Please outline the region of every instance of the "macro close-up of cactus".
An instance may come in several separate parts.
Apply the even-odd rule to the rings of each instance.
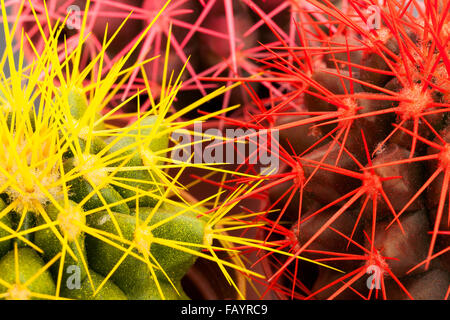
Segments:
[[[0,107],[0,299],[17,300],[448,300],[450,295],[450,0],[124,0],[2,0]]]

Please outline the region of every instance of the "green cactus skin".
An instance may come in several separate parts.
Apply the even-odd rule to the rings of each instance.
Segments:
[[[88,235],[86,238],[86,245],[90,267],[96,272],[106,277],[110,271],[122,256],[125,253],[109,245],[98,239]],[[133,257],[128,256],[110,278],[128,295],[132,294],[137,284],[150,281],[151,276],[147,265]],[[88,226],[101,230],[117,234],[113,223],[107,212],[100,212],[91,215],[88,219]],[[129,215],[114,213],[114,216],[121,230],[123,237],[128,240],[132,240],[134,235],[135,223],[135,218]],[[127,246],[123,245],[124,249]]]
[[[81,280],[84,280],[87,274],[81,258],[83,256],[85,261],[87,261],[87,257],[85,247],[85,234],[82,232],[76,236],[76,241],[80,247],[82,252],[80,253],[75,244],[75,240],[67,240],[69,246],[77,259],[76,262],[71,255],[66,251],[62,276],[62,282],[65,283],[69,275],[67,272],[69,266],[74,265],[80,269]],[[62,247],[61,243],[54,233],[49,227],[48,228],[35,232],[34,242],[38,247],[44,251],[43,257],[47,262],[55,256],[62,251]],[[53,204],[49,204],[45,209],[51,220],[54,221],[58,219],[59,211]],[[59,270],[60,264],[58,262],[52,266],[52,272],[54,277],[57,278]],[[43,218],[40,215],[37,220],[37,226],[46,224]],[[57,227],[58,231],[63,235],[64,235],[60,227]],[[81,223],[85,224],[85,218],[83,215]],[[76,207],[75,203],[71,202],[70,205]]]
[[[161,296],[155,282],[151,281],[145,284],[138,286],[128,295],[129,299],[134,300],[161,300]],[[176,291],[174,288],[169,282],[163,279],[159,279],[159,284],[162,292],[166,300],[191,300],[186,294],[183,289],[180,281],[176,281],[173,283],[176,288]]]
[[[86,97],[80,88],[72,88],[68,93],[67,100],[68,98],[68,104],[70,108],[70,112],[73,118],[77,121],[81,120],[85,114],[85,113],[88,108],[88,102]],[[106,147],[106,143],[100,138],[96,136],[92,136],[92,139],[90,143],[90,148],[89,152],[93,154],[97,154]],[[81,150],[85,151],[86,145],[86,140],[79,138],[78,140]],[[102,122],[94,126],[93,130],[104,130],[106,125]],[[69,158],[74,156],[71,150],[68,150],[65,154],[65,158]],[[102,116],[98,113],[95,113],[94,121],[99,120]]]
[[[23,231],[32,228],[36,226],[36,213],[31,211],[27,211],[25,215],[22,225],[19,231]],[[14,212],[12,212],[11,216],[11,220],[13,225],[13,229],[17,230],[18,229],[21,218],[21,214]],[[27,239],[28,241],[33,242],[34,240],[34,234],[32,233],[28,233],[23,236],[23,238]],[[19,247],[28,247],[28,244],[24,242],[24,241],[17,238],[15,240]]]
[[[145,165],[144,156],[141,152],[141,149],[135,144],[140,141],[152,133],[153,127],[158,118],[155,116],[148,116],[140,121],[141,128],[140,133],[138,129],[132,130],[125,136],[115,141],[113,136],[109,141],[111,143],[110,154],[114,153],[121,157],[133,154],[131,159],[124,165],[130,167],[136,167]],[[117,177],[132,179],[136,181],[123,181],[123,183],[135,188],[145,191],[153,191],[159,193],[161,188],[156,185],[160,180],[155,174],[151,174],[148,170],[133,170],[131,171],[121,171],[116,173]],[[145,150],[152,152],[157,152],[168,148],[169,138],[167,134],[151,140],[148,146],[145,146]],[[150,196],[144,196],[139,199],[139,206],[146,207],[154,206],[158,199]],[[121,194],[124,199],[130,198],[136,195],[135,191],[119,186],[113,186]],[[136,206],[136,200],[128,201],[128,206],[132,208]],[[156,130],[156,133],[166,128],[162,126]],[[112,165],[120,166],[122,161]],[[133,148],[129,146],[134,144]],[[118,151],[123,150],[122,153]],[[138,181],[143,181],[142,183]]]
[[[154,237],[201,244],[203,243],[205,224],[204,219],[199,219],[195,213],[189,212],[180,215],[151,231]],[[130,297],[135,297],[137,292],[153,291],[146,284],[154,283],[147,264],[129,255],[121,264],[112,276],[113,281]],[[190,254],[154,243],[150,247],[150,252],[174,283],[180,280],[195,261],[195,257]],[[123,251],[117,249],[104,242],[87,235],[86,242],[88,257],[96,257],[89,261],[90,265],[94,271],[106,276],[123,255]],[[136,229],[136,217],[115,212],[114,216],[125,239],[133,241]],[[117,233],[109,215],[105,212],[99,212],[90,216],[88,222],[90,227],[116,234]],[[170,209],[162,208],[156,211],[149,224],[150,226],[180,211],[180,208],[174,207]],[[153,208],[139,208],[139,220],[144,220]],[[155,269],[155,273],[158,279],[166,279],[161,271]],[[191,246],[191,249],[200,250]],[[136,248],[134,252],[139,252]]]
[[[90,183],[83,178],[79,177],[74,179],[69,182],[70,188],[71,200],[77,203],[81,202],[86,197],[94,190]],[[110,185],[106,185],[100,189],[100,193],[104,199],[107,204],[112,204],[123,200],[122,196]],[[97,208],[104,207],[104,205],[98,194],[94,193],[90,198],[83,206],[84,210],[88,211]],[[111,207],[112,211],[129,214],[130,210],[126,203],[122,203]],[[74,168],[75,168],[74,161],[74,157],[66,160],[64,164],[64,168],[65,172],[68,172]]]
[[[141,128],[131,130],[125,135],[116,141],[111,147],[111,151],[119,150],[137,142],[138,141],[144,141],[148,135],[152,134],[153,129],[154,126],[158,119],[158,116],[148,116],[139,121],[139,126],[134,125]],[[169,138],[168,134],[163,135],[159,136],[160,131],[167,129],[165,125],[160,125],[153,133],[158,135],[158,136],[150,140],[150,143],[145,147],[154,152],[166,149],[168,146]],[[137,160],[141,159],[139,155],[138,148],[136,145],[123,151],[122,155],[134,153],[133,157]]]
[[[68,93],[68,104],[70,108],[70,112],[73,117],[77,120],[82,119],[88,108],[88,101],[86,97],[81,88],[71,88]],[[93,128],[96,130],[102,130],[106,128],[103,122],[102,122]],[[97,112],[94,118],[95,121],[101,119],[102,115]]]
[[[197,256],[152,242],[151,237],[176,241],[180,243],[204,244],[206,219],[198,217],[199,211],[188,210],[181,204],[177,206],[164,203],[157,209],[147,225],[151,226],[179,213],[150,232],[150,238],[146,238],[146,228],[136,228],[136,221],[142,223],[152,212],[153,208],[164,192],[163,183],[152,168],[163,162],[152,155],[169,147],[169,135],[165,134],[151,139],[147,145],[145,138],[149,138],[158,119],[155,115],[139,120],[141,129],[130,130],[117,140],[113,137],[104,140],[95,135],[91,136],[89,155],[82,134],[75,138],[84,154],[75,155],[72,149],[65,150],[63,156],[63,169],[66,174],[76,168],[86,175],[79,176],[67,182],[69,189],[69,207],[59,204],[65,211],[61,212],[54,204],[45,204],[44,209],[51,221],[59,221],[55,228],[67,238],[68,244],[76,259],[67,251],[64,257],[60,296],[64,298],[87,300],[114,300],[133,299],[138,300],[189,299],[182,287],[181,280],[196,260]],[[20,284],[24,283],[50,261],[62,252],[62,244],[51,227],[27,234],[26,238],[43,251],[41,255],[20,240],[8,240],[0,242],[0,278],[14,285],[15,281],[13,241],[18,245]],[[127,257],[95,297],[90,280],[98,288],[124,253],[106,242],[80,230],[70,234],[60,214],[70,214],[72,208],[77,208],[82,201],[84,206],[76,223],[113,234],[119,234],[109,214],[114,215],[123,236],[137,245],[133,252],[139,255],[149,250],[162,269],[154,268],[152,273],[146,263],[131,256]],[[52,296],[56,294],[56,282],[60,274],[61,260],[55,260],[51,267],[33,281],[27,288],[19,286],[7,297],[32,298],[28,293],[33,292]],[[99,189],[103,202],[90,183],[98,185],[111,175],[110,171],[122,165],[120,158],[131,156],[125,166],[151,168],[143,170],[118,170],[113,174],[120,178],[135,180],[120,182],[150,194],[134,199],[136,191],[106,183]],[[85,116],[89,104],[83,92],[77,88],[69,90],[67,98],[73,120],[80,121]],[[21,231],[47,224],[41,213],[30,210],[26,215]],[[113,155],[113,165],[109,164],[107,169],[99,167],[97,173],[89,161],[98,161],[94,156],[109,147],[104,156]],[[71,265],[80,269],[80,289],[70,289],[68,285],[69,277],[76,274],[68,272]],[[21,214],[12,211],[0,219],[8,227],[17,229]],[[0,194],[0,212],[10,201],[5,194]],[[168,127],[164,124],[155,130],[154,134],[159,134]],[[0,237],[9,236],[8,232],[0,227]],[[185,245],[188,249],[200,252],[201,248]],[[103,130],[105,124],[101,123],[93,130]],[[144,232],[144,241],[138,242],[140,232]],[[0,292],[7,292],[8,288],[0,286]],[[157,157],[166,157],[165,153],[157,153]],[[86,270],[83,259],[89,264]],[[105,203],[111,207],[105,211]],[[139,219],[135,218],[139,211]],[[154,266],[155,261],[149,259]],[[96,115],[95,121],[101,116]],[[89,200],[84,199],[90,195]]]
[[[18,248],[19,279],[21,284],[23,284],[37,273],[44,265],[44,263],[37,253],[33,249],[27,248]],[[35,293],[39,293],[49,295],[54,295],[56,291],[55,284],[51,276],[50,272],[47,270],[37,277],[32,283],[27,286],[28,290]],[[0,260],[0,278],[8,283],[12,284],[16,284],[15,265],[15,254],[13,249]],[[8,291],[8,289],[0,284],[0,293],[4,293]]]
[[[107,146],[106,142],[99,138],[100,137],[93,136],[91,141],[90,143],[90,147],[89,152],[92,154],[97,154],[101,151]],[[82,139],[78,139],[79,147],[80,145],[80,150],[84,151],[86,148],[86,142]],[[71,150],[65,153],[65,158],[69,158],[73,157],[73,154]]]
[[[88,101],[86,97],[81,88],[71,88],[68,93],[67,97],[68,99],[67,101],[70,108],[70,112],[74,118],[79,120],[83,117],[85,113],[88,108]]]
[[[63,285],[61,291],[62,296],[70,299],[79,300],[127,300],[127,296],[120,290],[120,288],[111,281],[107,281],[99,292],[94,296],[94,292],[92,288],[91,284],[87,276],[81,284],[80,283],[80,288],[69,289],[68,287]],[[97,289],[104,280],[104,277],[90,270],[89,273],[91,277],[94,287]]]
[[[2,257],[10,250],[11,246],[11,240],[4,240],[0,242],[0,258]],[[12,228],[12,223],[9,215],[6,215],[0,219],[0,222],[6,225],[7,227]],[[0,238],[2,238],[8,236],[9,234],[7,231],[0,227]],[[0,199],[0,212],[6,208],[6,205],[2,199]]]
[[[156,228],[153,232],[154,237],[199,244],[203,243],[206,220],[205,218],[198,218],[198,212],[187,211],[182,214]],[[196,257],[190,254],[158,244],[152,244],[151,253],[156,257],[162,257],[158,261],[171,279],[181,279],[195,262]],[[175,214],[183,210],[183,208],[172,205],[166,204],[163,207],[159,208],[152,218],[149,225],[153,225],[165,219],[169,218]],[[151,212],[153,208],[139,208],[139,218],[142,220],[146,219]],[[199,252],[201,250],[197,247],[188,247]],[[131,210],[132,215],[136,215],[136,210]]]

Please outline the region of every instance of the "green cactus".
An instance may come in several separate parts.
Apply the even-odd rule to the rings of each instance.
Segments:
[[[48,270],[40,274],[34,279],[33,279],[44,266],[44,262],[34,250],[27,248],[20,248],[22,249],[12,250],[0,259],[0,278],[5,282],[9,284],[9,288],[5,287],[5,285],[0,283],[0,293],[6,293],[6,299],[19,300],[34,298],[39,298],[39,295],[45,295],[52,296],[55,292],[55,284]]]
[[[67,286],[62,287],[62,296],[66,297],[70,299],[81,300],[127,300],[126,296],[115,284],[110,281],[107,282],[99,292],[98,294],[94,295],[90,281],[88,278],[85,278],[83,282],[78,287],[70,288]],[[104,280],[104,277],[92,271],[88,271],[92,280],[94,287],[98,287]]]
[[[175,191],[179,182],[171,179],[161,168],[170,161],[167,157],[171,127],[164,119],[164,114],[142,113],[137,121],[128,126],[109,130],[78,86],[56,89],[57,94],[45,108],[32,115],[25,113],[19,121],[19,110],[13,110],[14,126],[0,121],[0,139],[4,141],[5,153],[0,155],[0,182],[4,185],[0,195],[0,285],[0,298],[33,298],[104,299],[189,299],[180,282],[199,256],[206,257],[202,249],[212,250],[212,226],[204,214],[208,210],[199,203],[193,206],[186,205]],[[18,263],[19,277],[14,276],[16,259]],[[211,255],[210,260],[219,261],[217,257]],[[234,266],[229,261],[224,262],[228,266]],[[176,194],[174,201],[168,196]]]
[[[63,59],[53,47],[62,28],[53,25],[51,30],[58,30],[48,36],[46,49],[25,68],[10,70],[11,78],[0,80],[0,299],[174,299],[189,299],[180,282],[199,257],[218,262],[228,279],[232,279],[225,267],[231,267],[243,272],[247,271],[242,265],[218,258],[213,252],[213,239],[226,243],[216,235],[214,228],[226,214],[227,207],[208,216],[203,206],[211,197],[189,206],[180,191],[187,192],[179,180],[182,172],[190,164],[171,160],[168,156],[174,143],[170,143],[170,136],[176,130],[186,127],[191,123],[179,122],[181,116],[232,88],[220,88],[188,106],[183,110],[172,113],[171,105],[181,85],[181,77],[165,76],[157,103],[152,99],[152,108],[145,112],[139,112],[136,121],[128,125],[113,125],[120,116],[119,108],[111,110],[112,100],[130,71],[123,68],[129,55],[118,60],[98,75],[104,61],[103,52],[84,69],[80,70],[79,54],[83,49],[83,40]],[[180,173],[173,176],[167,169],[178,169]],[[8,48],[9,52],[5,58],[13,57],[12,46]],[[11,68],[15,68],[15,63],[4,63]]]
[[[176,245],[200,252],[200,247],[203,243],[206,220],[198,217],[199,211],[191,209],[187,210],[185,204],[173,205],[161,201],[155,209],[158,199],[147,196],[149,191],[157,191],[160,200],[165,189],[158,176],[153,178],[151,172],[157,170],[156,165],[162,161],[149,162],[149,155],[168,148],[168,134],[152,137],[153,130],[160,134],[162,128],[151,129],[160,121],[157,116],[147,116],[130,127],[122,128],[123,134],[117,139],[112,137],[102,144],[97,143],[101,148],[95,152],[77,151],[68,157],[67,152],[55,150],[62,179],[56,179],[57,183],[63,184],[54,198],[43,192],[43,202],[33,199],[23,205],[24,210],[16,209],[2,215],[0,237],[6,239],[0,242],[2,272],[0,278],[9,283],[20,285],[48,264],[47,268],[32,285],[22,288],[21,294],[32,297],[34,293],[81,299],[122,299],[126,297],[134,299],[178,298],[187,299],[180,281],[195,261],[196,255],[165,245],[167,241],[173,241]],[[87,101],[80,90],[68,94],[71,114],[77,119],[84,118],[87,111]],[[16,239],[20,278],[21,283],[17,284],[14,277],[14,254],[8,229],[13,227],[23,233],[26,240]],[[0,211],[15,203],[11,193],[2,195],[8,202],[0,202]],[[113,186],[115,176],[131,179],[120,186]],[[67,286],[74,277],[78,277],[79,289],[71,289]],[[79,139],[86,144],[101,139],[94,135],[85,140]],[[49,130],[59,138],[65,136],[59,131]],[[109,159],[110,166],[98,165],[105,159]],[[126,253],[131,244],[132,256]],[[76,150],[73,144],[65,149]],[[56,292],[55,283],[59,283],[59,292]],[[117,164],[128,157],[125,164]],[[30,135],[39,133],[33,129]],[[67,138],[67,142],[78,143]],[[124,250],[119,250],[112,242]],[[155,184],[147,183],[154,180]]]

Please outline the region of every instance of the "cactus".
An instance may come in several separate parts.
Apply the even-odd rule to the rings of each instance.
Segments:
[[[240,252],[263,254],[251,266],[262,263],[266,272],[264,298],[271,290],[284,299],[449,299],[449,209],[450,153],[449,94],[449,32],[448,1],[295,0],[160,1],[127,0],[122,6],[108,2],[108,8],[116,12],[114,18],[104,17],[100,0],[94,0],[89,14],[78,32],[44,26],[45,41],[32,31],[31,40],[37,44],[36,52],[27,55],[31,66],[24,68],[22,54],[18,66],[9,64],[11,77],[0,83],[0,135],[3,149],[0,160],[0,297],[11,299],[43,298],[96,299],[189,299],[180,281],[199,257],[215,261],[227,280],[229,267],[260,283],[261,277],[238,258]],[[172,160],[169,154],[178,147],[171,134],[194,124],[193,111],[203,104],[209,104],[199,119],[208,121],[208,127],[223,129],[225,125],[280,132],[278,159],[282,165],[280,171],[261,176],[251,160],[233,170]],[[210,182],[215,188],[212,196],[198,201],[181,185],[182,175],[195,167],[212,171],[187,186]],[[42,24],[55,23],[61,12],[31,1],[25,5],[25,16],[37,11]],[[16,31],[16,48],[12,46],[13,35],[7,30],[7,60],[13,61],[13,53],[31,49]],[[126,24],[135,39],[124,44],[120,20],[133,10]],[[236,95],[235,87],[210,89],[217,83],[243,83]],[[165,59],[152,59],[167,39]],[[243,237],[252,228],[258,228],[257,238]],[[177,77],[166,73],[171,69],[187,70]],[[109,20],[113,32],[102,29],[102,20]],[[259,141],[258,150],[269,150],[267,142]],[[68,49],[60,43],[65,35],[69,36]],[[18,18],[27,32],[31,30],[26,20]],[[243,108],[224,108],[233,103],[243,104]],[[256,200],[257,206],[246,207],[247,200]],[[239,236],[229,236],[227,232],[243,231]],[[241,298],[246,295],[231,281]],[[238,206],[246,213],[233,215]],[[212,100],[224,94],[221,102]],[[27,78],[25,89],[19,84]],[[88,29],[93,35],[84,39]]]
[[[10,299],[188,299],[180,281],[199,257],[217,262],[232,285],[236,286],[229,273],[229,268],[257,277],[262,276],[245,268],[241,263],[231,262],[215,253],[217,241],[231,252],[233,237],[223,235],[224,215],[232,204],[211,210],[206,206],[210,197],[190,205],[179,193],[183,188],[178,179],[190,163],[171,159],[170,155],[178,142],[169,142],[172,133],[193,123],[175,122],[179,117],[231,88],[220,88],[209,95],[180,111],[171,114],[170,107],[181,85],[179,77],[174,79],[165,75],[158,101],[147,112],[139,112],[135,121],[124,127],[116,127],[110,122],[123,116],[113,110],[104,109],[115,90],[114,84],[123,80],[120,76],[132,74],[132,70],[123,69],[129,55],[117,62],[104,76],[97,72],[104,57],[102,51],[94,60],[93,64],[77,70],[84,47],[83,41],[61,63],[56,43],[61,31],[57,24],[48,38],[45,50],[26,69],[9,64],[11,77],[1,83],[0,139],[2,143],[0,169],[0,297]],[[96,85],[85,86],[85,78],[99,76]],[[6,54],[9,61],[13,60],[13,48],[9,45]],[[13,36],[6,28],[6,39],[9,44]],[[167,168],[178,170],[175,174],[168,174]],[[23,79],[27,79],[27,85],[22,88]],[[203,164],[205,170],[215,170]],[[19,56],[21,67],[24,57]],[[2,17],[6,17],[4,5]]]
[[[268,176],[246,179],[261,183],[248,197],[266,197],[265,227],[261,235],[266,241],[278,241],[280,249],[293,254],[290,258],[277,258],[264,255],[260,260],[267,265],[267,289],[280,293],[283,298],[312,299],[370,299],[374,298],[393,299],[447,299],[450,292],[448,280],[448,119],[448,27],[447,1],[412,6],[387,0],[378,3],[380,27],[368,28],[371,2],[344,1],[349,5],[342,8],[331,1],[307,0],[317,12],[331,16],[321,29],[310,28],[305,17],[296,23],[299,41],[296,45],[286,42],[279,46],[267,47],[273,57],[260,60],[267,66],[257,77],[248,78],[249,83],[266,81],[270,77],[273,84],[284,85],[286,99],[269,98],[267,110],[261,107],[250,117],[254,120],[240,124],[247,128],[255,127],[280,131],[280,151],[277,156],[283,165],[280,171]],[[338,269],[316,267],[309,271],[295,256],[302,256]],[[282,34],[272,27],[272,32],[280,39]],[[254,103],[259,105],[263,102],[254,96]],[[430,9],[437,15],[430,19]],[[418,285],[424,289],[419,294]]]

